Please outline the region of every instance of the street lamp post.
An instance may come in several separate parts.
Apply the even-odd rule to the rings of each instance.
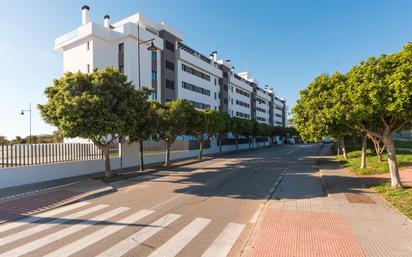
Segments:
[[[20,113],[21,115],[25,115],[26,112],[30,113],[29,114],[29,142],[31,145],[32,141],[32,114],[31,101],[29,104],[29,109],[24,110],[23,108]]]
[[[137,35],[138,39],[137,38],[138,48],[138,78],[139,76],[138,85],[140,91],[141,89],[141,77],[140,58],[140,45],[143,44],[150,42],[151,42],[150,46],[147,49],[147,50],[152,51],[157,51],[157,47],[155,46],[153,42],[155,38],[150,39],[142,42],[138,42],[140,41],[140,26],[138,22],[138,31]],[[143,160],[144,162],[143,153],[143,141],[141,140],[139,141],[140,149],[140,170],[143,171],[144,171],[144,167]]]

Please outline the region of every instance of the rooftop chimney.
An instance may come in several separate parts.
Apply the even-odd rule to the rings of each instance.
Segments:
[[[90,10],[89,6],[85,5],[82,8],[82,25],[89,23],[89,10]]]
[[[215,62],[217,61],[217,51],[213,51],[210,55],[211,59]]]
[[[110,16],[109,15],[105,15],[104,18],[104,27],[109,28],[110,26]]]

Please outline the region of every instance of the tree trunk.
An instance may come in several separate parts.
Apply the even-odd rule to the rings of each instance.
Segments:
[[[366,169],[366,157],[367,141],[367,137],[366,135],[362,135],[361,153],[361,163],[360,168],[362,169]]]
[[[341,147],[340,142],[340,138],[338,138],[336,144],[337,142],[337,147],[336,145],[337,151],[337,155],[339,158],[340,154]]]
[[[239,152],[239,146],[238,141],[238,137],[237,135],[235,139],[236,143],[236,151]]]
[[[104,147],[102,150],[103,152],[105,164],[105,177],[108,178],[112,177],[110,161],[110,154],[109,147]]]
[[[345,160],[349,159],[348,158],[347,154],[346,149],[344,138],[345,137],[341,137],[340,140],[342,142],[340,142],[342,150],[342,153]]]
[[[256,142],[256,148],[259,148],[259,142],[257,138],[258,137],[254,137],[254,142]]]
[[[374,148],[375,152],[378,158],[379,163],[380,162],[383,162],[383,158],[380,146],[380,140],[378,138],[372,137],[371,138],[372,142],[373,140]]]
[[[251,141],[249,136],[248,139],[249,149],[251,149]]]
[[[388,163],[390,171],[391,179],[391,184],[392,188],[403,188],[401,181],[399,172],[396,159],[396,152],[391,134],[390,132],[386,132],[383,136],[383,140],[388,156]]]
[[[141,140],[139,141],[140,147],[140,171],[144,171],[144,154],[143,145],[143,141]]]
[[[219,142],[219,155],[222,155],[222,142],[223,138],[220,134],[218,138]]]
[[[165,161],[164,166],[170,166],[170,143],[166,143],[166,150]]]
[[[203,158],[203,153],[204,143],[203,139],[200,139],[199,142],[199,148],[200,146],[198,160],[202,160]]]

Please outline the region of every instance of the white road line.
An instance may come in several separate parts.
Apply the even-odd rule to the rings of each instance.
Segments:
[[[63,257],[70,256],[91,245],[107,237],[124,228],[149,215],[155,211],[147,210],[142,210],[117,222],[121,225],[112,224],[103,227],[103,228],[96,231],[90,234],[59,249],[53,252],[46,255],[48,257]]]
[[[28,224],[33,223],[39,220],[63,213],[68,211],[71,210],[82,207],[89,204],[88,202],[81,202],[69,205],[49,211],[36,215],[30,216],[30,217],[14,221],[0,226],[0,233]]]
[[[264,204],[260,204],[255,212],[252,217],[250,221],[250,223],[251,223],[255,224],[257,221],[264,206]]]
[[[286,153],[288,155],[291,153],[295,152],[304,148],[298,148],[293,150],[292,150]]]
[[[230,223],[225,227],[225,228],[219,235],[205,252],[202,256],[203,257],[226,257],[227,255],[230,251],[238,238],[242,232],[245,226],[244,224]]]
[[[211,220],[202,218],[197,218],[176,234],[164,244],[149,255],[149,257],[173,257],[179,253],[194,237],[198,234],[209,224]]]
[[[98,255],[98,257],[115,257],[121,256],[125,254],[151,237],[170,224],[176,220],[181,217],[181,215],[175,214],[167,214],[161,218],[139,231],[132,235],[110,248]]]
[[[25,230],[15,233],[0,239],[0,246],[2,246],[14,241],[24,238],[45,230],[61,224],[66,223],[74,219],[76,219],[82,216],[95,212],[104,208],[108,207],[108,205],[98,205],[93,207],[92,207],[79,212],[74,213],[61,218],[57,218],[49,220],[41,224]]]
[[[80,180],[66,184],[49,187],[35,190],[27,192],[17,194],[8,196],[6,197],[0,198],[0,200],[3,200],[18,197],[31,194],[40,192],[49,190],[56,189],[64,187],[75,184],[80,182],[82,180]]]
[[[79,231],[93,225],[110,218],[119,214],[129,209],[130,208],[124,207],[120,207],[113,210],[109,211],[97,216],[93,217],[82,222],[68,227],[64,229],[41,238],[6,252],[0,254],[1,257],[21,256],[49,244]]]

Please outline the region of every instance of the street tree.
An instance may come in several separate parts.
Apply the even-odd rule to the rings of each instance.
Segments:
[[[216,115],[215,124],[216,125],[215,130],[216,133],[219,146],[219,154],[222,154],[222,143],[223,139],[232,129],[232,121],[229,114],[225,112],[216,112],[215,115]]]
[[[148,100],[149,95],[151,94],[151,90],[145,88],[138,94],[138,98],[131,107],[134,109],[134,113],[136,117],[129,116],[127,124],[128,129],[127,134],[129,137],[129,143],[137,142],[139,143],[140,161],[140,171],[144,171],[144,151],[143,142],[149,139],[156,133],[156,129],[158,120],[156,110],[154,107],[155,106],[152,102]]]
[[[400,52],[395,53],[378,57],[372,57],[356,66],[348,73],[348,80],[346,94],[352,110],[347,113],[347,118],[355,123],[365,132],[381,140],[385,146],[388,156],[388,162],[391,178],[391,183],[392,187],[402,187],[396,159],[396,153],[392,136],[393,133],[404,129],[410,128],[412,119],[412,44],[406,44]]]
[[[182,136],[186,134],[190,131],[190,119],[192,118],[193,110],[193,106],[186,101],[182,99],[177,99],[179,100],[169,101],[164,104],[156,103],[155,106],[156,110],[156,114],[158,118],[158,124],[156,130],[158,137],[165,142],[166,146],[165,161],[165,166],[170,166],[170,147],[175,141],[178,136]]]
[[[46,104],[38,106],[42,117],[46,122],[58,128],[62,136],[69,137],[80,137],[89,139],[98,147],[103,151],[105,162],[105,173],[106,177],[111,177],[110,156],[109,149],[119,136],[125,134],[127,130],[127,122],[130,116],[136,116],[132,113],[135,111],[132,107],[136,98],[136,91],[133,85],[127,81],[127,77],[116,69],[110,67],[99,71],[95,70],[88,74],[79,72],[75,73],[69,72],[65,73],[62,77],[53,81],[53,85],[45,89],[45,94],[48,99]]]

